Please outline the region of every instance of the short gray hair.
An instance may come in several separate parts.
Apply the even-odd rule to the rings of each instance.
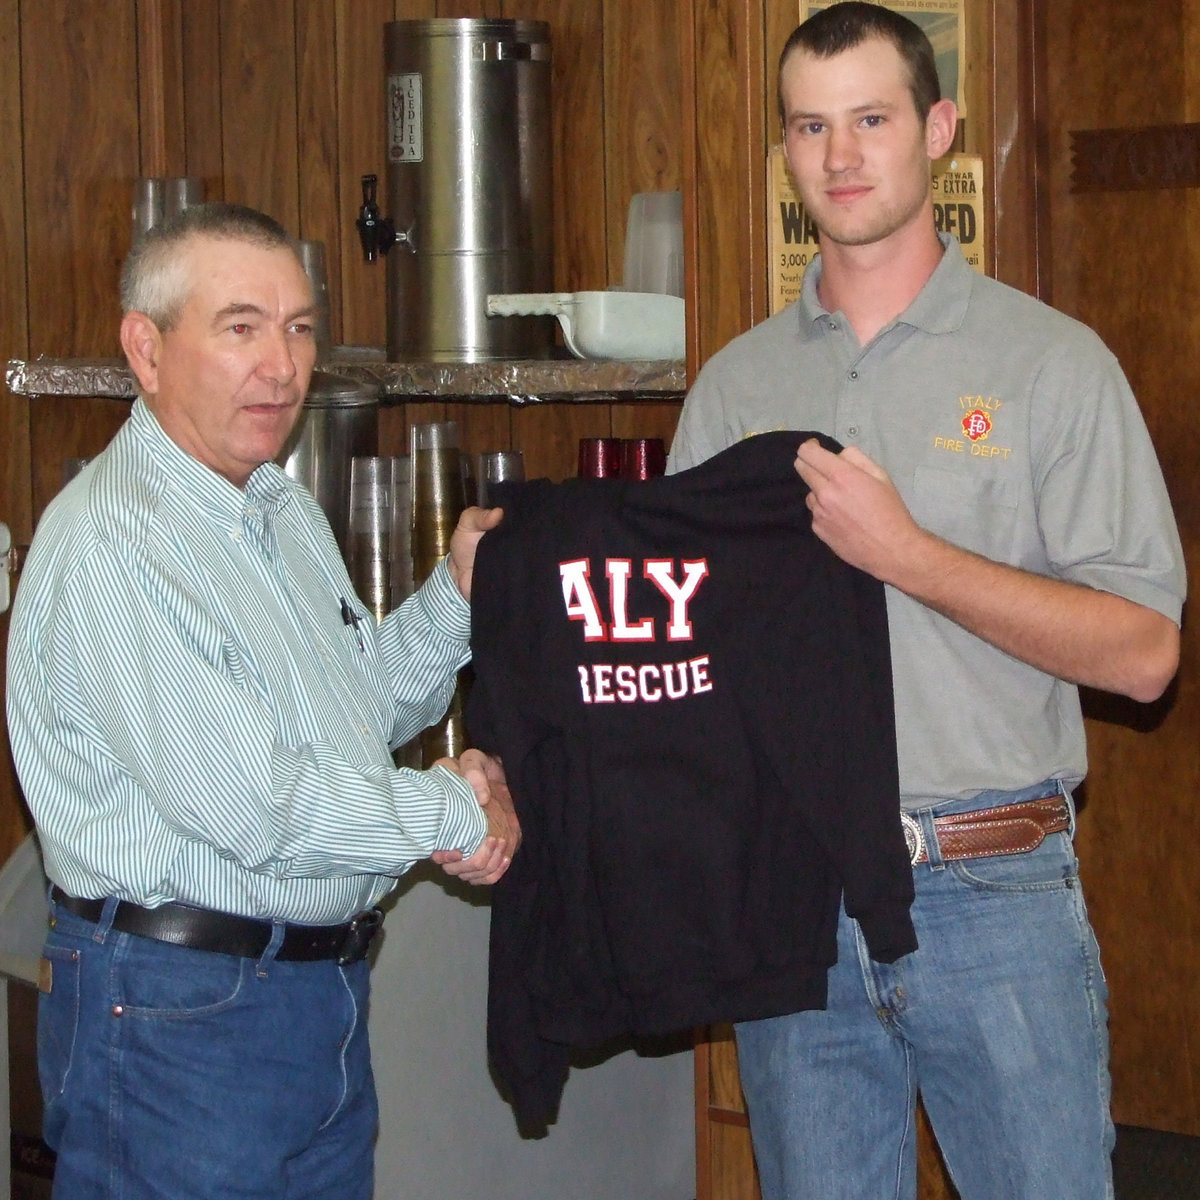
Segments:
[[[192,238],[201,237],[241,242],[266,248],[298,250],[297,243],[274,218],[249,207],[221,202],[211,202],[185,208],[177,215],[153,227],[135,242],[125,260],[120,279],[120,297],[123,313],[140,312],[149,317],[160,331],[166,332],[173,328],[187,302],[193,284],[182,251]]]

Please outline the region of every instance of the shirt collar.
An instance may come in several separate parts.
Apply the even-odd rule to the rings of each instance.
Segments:
[[[253,472],[243,490],[200,462],[174,442],[165,432],[144,400],[140,396],[133,401],[130,420],[132,430],[166,478],[169,486],[183,493],[209,518],[239,528],[249,507],[269,515],[275,513],[287,503],[291,495],[288,477],[275,463],[264,463]]]
[[[951,333],[960,328],[965,318],[976,272],[965,260],[958,242],[952,235],[943,233],[938,235],[944,249],[942,257],[929,279],[907,309],[893,321],[892,325],[903,323],[931,334]],[[819,254],[804,274],[798,308],[802,331],[816,332],[825,325],[832,314],[822,305],[818,297],[818,287],[822,272],[822,262]]]

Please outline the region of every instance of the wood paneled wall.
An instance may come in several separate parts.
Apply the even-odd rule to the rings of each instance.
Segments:
[[[1070,132],[1200,122],[1200,0],[1135,7],[1112,0],[1037,0],[1040,56],[1049,65],[1040,94],[1044,191],[1042,249],[1044,298],[1095,328],[1119,358],[1134,388],[1163,466],[1195,587],[1200,551],[1200,424],[1193,398],[1200,392],[1200,189],[1153,185],[1155,163],[1140,164],[1148,186],[1130,191],[1071,192]],[[1200,969],[1200,897],[1195,863],[1200,836],[1200,635],[1193,612],[1185,614],[1182,663],[1175,685],[1161,703],[1145,708],[1095,694],[1086,698],[1090,768],[1077,842],[1088,900],[1110,986],[1114,1111],[1118,1121],[1200,1136],[1200,998],[1194,984]]]
[[[678,189],[681,182],[680,60],[675,0],[128,0],[0,0],[0,295],[0,358],[117,356],[118,272],[130,241],[132,185],[138,176],[191,175],[202,178],[208,195],[268,210],[298,237],[325,241],[335,341],[358,345],[385,344],[385,266],[364,263],[354,223],[365,172],[385,177],[384,23],[432,17],[523,18],[549,22],[554,59],[552,72],[555,288],[601,288],[620,281],[627,202],[634,191]],[[381,414],[381,451],[405,453],[410,422],[457,417],[467,450],[521,448],[531,475],[571,475],[581,436],[672,436],[678,404],[511,406],[424,403],[386,407]],[[0,514],[20,544],[28,544],[37,517],[61,484],[62,458],[96,454],[128,412],[123,401],[18,397],[0,388]],[[27,828],[4,734],[0,735],[0,860]],[[0,650],[7,633],[7,615],[0,617]]]
[[[0,346],[11,346],[17,355],[24,356],[28,348],[28,325],[23,283],[26,277],[22,159],[20,138],[0,137]],[[16,541],[28,543],[32,526],[32,499],[30,483],[30,438],[28,402],[0,386],[0,520],[9,526]],[[0,113],[0,130],[19,130],[21,118],[20,72],[8,68],[19,61],[19,25],[16,3],[0,0]],[[24,834],[27,822],[18,801],[18,789],[8,749],[7,725],[0,720],[0,858],[6,859]],[[0,653],[7,645],[8,614],[0,615]],[[4,682],[0,677],[0,701],[4,694]]]

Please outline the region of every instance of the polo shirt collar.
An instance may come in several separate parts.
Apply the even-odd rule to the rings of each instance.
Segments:
[[[966,262],[958,242],[951,234],[938,234],[944,250],[941,260],[916,298],[890,325],[905,324],[932,334],[952,333],[961,327],[966,315],[975,275],[974,269]],[[805,273],[798,307],[802,331],[813,333],[827,326],[831,314],[818,300],[818,287],[822,271],[821,258],[819,254]]]

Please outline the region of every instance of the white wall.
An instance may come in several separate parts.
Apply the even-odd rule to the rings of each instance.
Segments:
[[[558,1120],[541,1139],[520,1138],[510,1108],[497,1091],[486,1066],[485,1025],[489,908],[475,892],[471,903],[426,876],[406,884],[385,922],[383,943],[374,968],[370,1027],[381,1112],[375,1200],[472,1200],[483,1195],[489,1200],[691,1200],[694,1196],[693,1057],[689,1050],[653,1057],[626,1052],[569,1074]]]

